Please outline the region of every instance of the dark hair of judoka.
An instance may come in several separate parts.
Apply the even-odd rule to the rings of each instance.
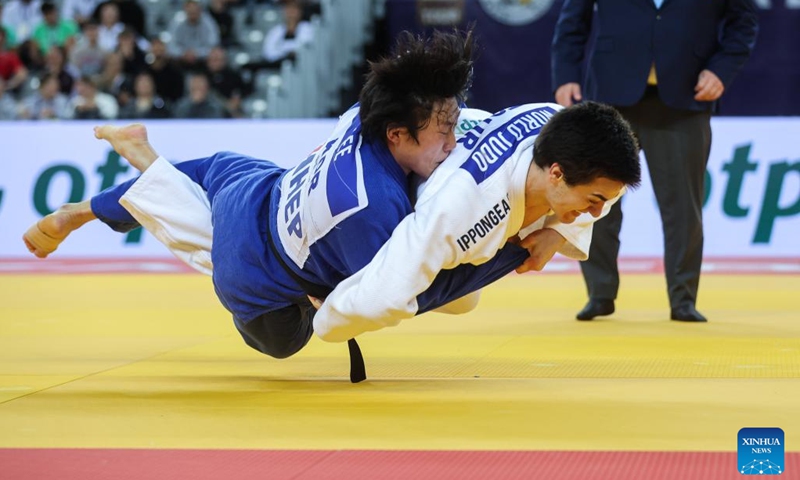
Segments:
[[[400,33],[393,51],[390,55],[370,63],[370,70],[366,77],[366,82],[360,93],[360,117],[365,138],[386,140],[387,128],[405,127],[416,141],[418,129],[425,128],[435,108],[440,108],[443,101],[454,98],[462,105],[472,80],[474,42],[472,30],[461,33],[457,31],[447,32],[437,31],[430,37],[419,36],[406,31]]]
[[[641,181],[641,172],[638,142],[628,122],[612,107],[594,102],[583,102],[559,111],[546,123],[535,142],[534,151],[534,162],[541,168],[546,168],[556,162],[560,165],[564,174],[564,181],[571,186],[586,184],[600,177],[619,181],[633,188],[638,187]]]

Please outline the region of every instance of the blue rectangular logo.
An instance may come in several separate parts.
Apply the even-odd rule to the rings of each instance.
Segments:
[[[778,428],[742,428],[738,433],[738,470],[741,475],[781,475],[784,471],[785,446],[783,429]]]

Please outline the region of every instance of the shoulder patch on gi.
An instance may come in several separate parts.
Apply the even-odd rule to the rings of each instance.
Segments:
[[[487,123],[466,133],[460,142],[471,151],[466,160],[460,167],[470,173],[477,184],[481,183],[492,175],[513,154],[520,142],[526,139],[539,134],[543,126],[557,111],[550,106],[531,109],[522,107],[507,109],[491,117]]]

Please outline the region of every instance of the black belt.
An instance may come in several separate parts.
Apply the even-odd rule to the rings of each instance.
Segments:
[[[323,299],[327,297],[332,291],[329,287],[321,286],[302,278],[287,265],[282,258],[271,236],[269,231],[265,232],[269,245],[278,262],[287,274],[298,283],[305,293],[313,297]],[[366,379],[365,365],[361,351],[355,339],[354,338],[347,340],[350,359],[350,379],[352,383],[358,383]]]

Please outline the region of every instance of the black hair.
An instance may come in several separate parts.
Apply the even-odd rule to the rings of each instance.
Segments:
[[[566,108],[556,113],[544,126],[534,145],[534,162],[542,169],[557,163],[561,166],[566,184],[572,186],[590,183],[599,177],[603,177],[621,182],[633,188],[638,187],[641,181],[641,170],[639,156],[639,145],[629,124],[614,107],[594,102],[584,102]]]
[[[416,141],[418,130],[425,127],[435,108],[452,97],[461,105],[472,80],[474,41],[471,27],[465,33],[436,31],[431,37],[418,36],[406,31],[400,33],[394,49],[390,55],[369,63],[370,69],[360,95],[360,115],[363,135],[368,139],[386,141],[386,129],[392,127],[405,127]]]
[[[57,11],[56,5],[52,2],[46,1],[41,4],[40,9],[41,13],[44,15]]]
[[[44,73],[40,78],[40,84],[39,88],[41,89],[47,82],[51,80],[55,80],[58,84],[59,80],[58,74],[54,73]]]

